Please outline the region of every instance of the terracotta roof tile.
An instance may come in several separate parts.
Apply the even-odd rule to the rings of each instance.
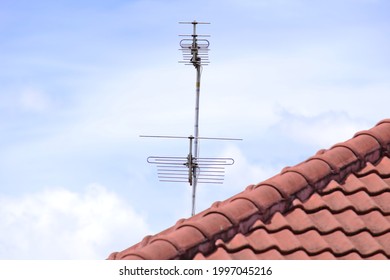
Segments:
[[[321,235],[318,231],[314,230],[310,230],[301,234],[297,234],[302,242],[302,250],[306,251],[309,255],[316,255],[329,250],[330,245],[328,240],[322,236]]]
[[[207,256],[207,258],[202,254],[201,253],[197,253],[197,254],[194,258],[194,259],[205,260],[218,260],[223,259],[227,260],[228,259],[232,259],[231,255],[223,249],[221,248],[217,248],[211,255]]]
[[[239,260],[243,259],[248,260],[257,260],[257,256],[252,250],[248,248],[244,248],[244,249],[236,253],[230,253],[230,254],[226,252],[225,253],[230,255],[230,258],[233,260]]]
[[[371,194],[378,194],[382,192],[386,192],[390,191],[390,187],[386,181],[385,181],[380,177],[376,174],[372,173],[364,177],[361,177],[360,180],[364,185],[362,189],[368,193]],[[370,186],[375,186],[373,187]]]
[[[300,251],[296,251],[290,254],[286,254],[283,256],[285,260],[294,260],[298,259],[303,260],[309,260],[312,258],[304,251],[298,250]]]
[[[316,255],[310,256],[311,259],[316,260],[333,260],[340,259],[340,257],[335,257],[334,255],[327,251],[321,253]],[[298,259],[300,258],[295,258]]]
[[[204,215],[201,221],[197,220],[191,220],[191,219],[184,221],[183,222],[179,227],[179,228],[187,226],[191,226],[198,229],[206,238],[211,239],[215,236],[225,232],[230,228],[232,227],[232,223],[223,215],[214,215],[216,214],[209,213],[208,215]]]
[[[386,215],[386,216],[382,215],[379,211],[373,211],[367,214],[359,216],[361,220],[366,226],[367,229],[372,235],[377,236],[390,232],[390,215]]]
[[[322,150],[308,160],[297,165],[283,169],[281,173],[263,182],[249,186],[242,192],[222,202],[216,202],[208,209],[188,219],[182,219],[172,227],[154,236],[149,236],[139,243],[121,252],[111,254],[108,259],[390,259],[390,119],[382,121],[369,130],[359,132],[350,140],[335,145],[328,150]]]
[[[389,258],[390,258],[390,232],[386,232],[388,233],[381,235],[377,237],[376,238],[376,239],[382,246],[384,250],[384,254]]]

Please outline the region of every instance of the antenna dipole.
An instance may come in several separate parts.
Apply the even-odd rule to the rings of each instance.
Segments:
[[[196,28],[198,24],[210,24],[208,23],[201,23],[194,20],[193,22],[179,22],[182,24],[193,24],[193,32],[191,36],[193,38],[187,38],[180,41],[181,50],[183,51],[184,61],[189,62],[195,67],[196,71],[196,76],[195,93],[196,97],[195,102],[195,112],[194,133],[194,137],[190,138],[190,148],[192,145],[192,139],[194,140],[194,145],[193,154],[196,160],[199,156],[199,110],[200,90],[200,86],[202,70],[202,64],[208,64],[208,53],[209,41],[205,39],[198,39],[199,36],[196,32]],[[192,207],[192,215],[196,214],[195,213],[195,209],[196,191],[198,179],[197,168],[196,164],[192,166]],[[189,50],[191,55],[189,57]]]

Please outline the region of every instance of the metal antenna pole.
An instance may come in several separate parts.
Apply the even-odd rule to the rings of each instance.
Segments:
[[[194,139],[194,152],[195,160],[197,160],[199,156],[198,143],[199,145],[199,109],[200,89],[201,67],[201,60],[198,56],[198,50],[196,30],[197,21],[192,22],[193,26],[193,42],[192,46],[193,58],[191,59],[193,64],[196,69],[196,93],[195,110]],[[193,173],[192,172],[193,177],[192,210],[192,216],[195,215],[195,202],[196,198],[197,178],[197,167],[196,164]]]
[[[197,73],[196,78],[196,92],[195,111],[195,115],[194,136],[195,134],[194,143],[194,153],[195,159],[196,161],[199,157],[199,152],[198,148],[199,140],[199,109],[200,89],[201,67],[201,65],[196,65],[196,69]],[[192,216],[195,215],[195,206],[196,194],[197,180],[198,182],[197,173],[197,167],[196,164],[194,170],[192,174],[193,175],[193,179],[192,208]]]
[[[208,37],[207,35],[198,35],[196,32],[196,28],[198,24],[207,24],[209,23],[199,22],[195,21],[189,22],[183,22],[181,23],[192,24],[193,26],[193,32],[190,39],[185,39],[181,40],[180,45],[183,51],[185,63],[188,65],[193,65],[196,70],[196,84],[195,115],[194,134],[193,141],[194,139],[193,154],[193,158],[192,171],[191,169],[192,177],[190,183],[192,186],[192,216],[195,215],[195,210],[196,190],[198,181],[199,167],[197,162],[199,158],[199,110],[200,88],[200,84],[202,68],[202,64],[208,65],[208,51],[209,41],[205,39],[198,39],[199,36],[203,36]]]

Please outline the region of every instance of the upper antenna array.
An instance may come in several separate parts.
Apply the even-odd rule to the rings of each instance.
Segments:
[[[209,24],[211,23],[192,21],[194,22],[178,22],[181,24],[193,24],[193,33],[190,35],[178,35],[182,37],[188,37],[181,40],[180,43],[181,50],[183,53],[183,61],[179,61],[180,63],[184,63],[187,65],[192,65],[196,68],[202,65],[209,65],[209,58],[208,53],[210,44],[208,40],[201,37],[210,37],[210,35],[200,35],[196,33],[196,28],[198,24]]]
[[[199,137],[199,111],[200,83],[202,70],[202,66],[209,64],[208,52],[210,43],[205,37],[209,37],[209,35],[198,35],[196,29],[198,24],[208,24],[210,23],[193,21],[194,22],[178,22],[181,24],[193,24],[193,33],[189,35],[178,35],[185,38],[180,40],[180,49],[183,53],[183,61],[178,62],[194,66],[196,70],[196,88],[195,115],[194,134],[187,137],[181,136],[147,136],[143,135],[140,137],[166,138],[173,139],[179,139],[184,138],[189,139],[189,152],[187,157],[179,156],[151,156],[147,158],[148,163],[157,164],[157,171],[159,180],[163,182],[188,182],[192,188],[192,210],[191,215],[195,214],[196,189],[198,183],[211,183],[222,184],[224,177],[224,166],[234,164],[233,158],[205,158],[199,157],[199,140],[241,140],[243,139],[226,138]]]

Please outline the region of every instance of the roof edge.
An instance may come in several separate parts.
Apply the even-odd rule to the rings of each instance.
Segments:
[[[285,168],[277,175],[265,181],[249,186],[242,192],[222,202],[217,202],[204,211],[190,218],[179,220],[176,225],[151,237],[147,237],[141,242],[121,252],[114,252],[107,259],[192,259],[198,252],[206,255],[212,253],[216,248],[215,241],[221,239],[226,243],[238,233],[247,234],[254,223],[258,220],[266,223],[277,211],[283,213],[291,209],[293,200],[298,199],[303,202],[309,198],[312,194],[321,190],[333,180],[343,183],[348,175],[358,172],[365,167],[367,163],[376,164],[384,156],[390,156],[390,118],[381,121],[371,129],[356,133],[352,139],[335,145],[327,150],[320,150],[317,154],[305,161],[292,167]]]

